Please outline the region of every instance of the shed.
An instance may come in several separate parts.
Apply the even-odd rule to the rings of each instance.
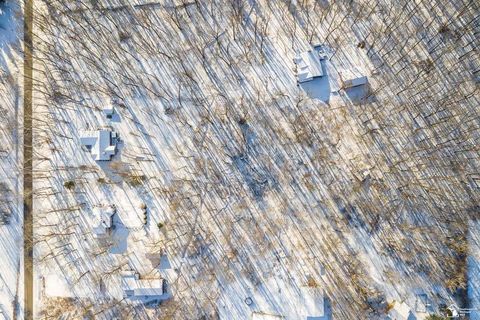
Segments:
[[[339,74],[340,74],[341,81],[343,86],[343,89],[347,89],[360,86],[365,85],[368,83],[368,78],[364,74],[364,72],[360,69],[358,69],[355,67],[351,68],[348,68],[340,70]]]
[[[353,78],[344,80],[343,82],[344,88],[350,88],[358,86],[365,85],[368,83],[368,78],[365,76],[361,76],[359,77]]]
[[[116,152],[116,146],[118,138],[116,133],[108,129],[100,129],[95,131],[84,131],[80,138],[81,145],[85,147],[92,155],[96,161],[106,161],[111,160],[111,158]]]
[[[111,119],[115,111],[113,106],[111,105],[106,105],[105,107],[104,105],[103,112],[108,119]]]
[[[299,83],[310,81],[317,77],[320,77],[324,75],[322,70],[321,59],[319,53],[315,50],[310,50],[296,55],[294,61],[297,66],[297,79]]]

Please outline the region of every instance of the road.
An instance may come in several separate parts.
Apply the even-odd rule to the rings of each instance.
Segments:
[[[33,319],[33,195],[32,191],[33,187],[32,162],[33,147],[32,142],[33,138],[32,129],[32,104],[33,92],[32,88],[33,84],[33,32],[32,28],[33,24],[33,0],[24,0],[24,95],[23,144],[23,204],[24,219],[23,223],[24,243],[24,319],[28,320]]]

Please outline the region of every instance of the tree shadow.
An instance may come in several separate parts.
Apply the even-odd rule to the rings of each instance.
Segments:
[[[356,86],[354,87],[344,89],[346,98],[352,102],[355,105],[370,103],[375,102],[376,100],[375,96],[371,94],[370,84],[367,81],[367,84],[363,85]]]
[[[18,30],[20,27],[15,16],[17,10],[20,10],[20,6],[12,1],[5,1],[4,3],[0,3],[0,48],[3,54],[0,54],[0,64],[3,66],[7,65],[6,58],[7,58],[11,61],[15,60],[12,54],[12,45],[19,45],[20,39]]]
[[[114,243],[113,247],[108,251],[113,254],[122,254],[126,252],[128,247],[128,239],[129,231],[127,227],[123,223],[118,214],[116,214],[112,217],[112,221],[114,225],[114,229],[112,233],[112,239]]]

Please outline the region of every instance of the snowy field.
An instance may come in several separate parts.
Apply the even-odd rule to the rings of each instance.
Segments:
[[[21,51],[21,10],[15,1],[8,1],[4,4],[0,4],[0,144],[0,256],[1,260],[0,277],[0,319],[12,319],[16,316],[21,315],[21,310],[23,285],[21,272],[22,234],[22,152],[21,137],[22,127],[22,91],[21,87],[22,81],[21,74],[23,63]]]
[[[479,195],[472,176],[478,173],[479,106],[474,26],[478,24],[478,3],[470,1],[364,1],[342,2],[316,1],[163,1],[157,2],[99,1],[69,2],[36,0],[35,45],[37,55],[35,105],[35,264],[36,314],[46,318],[153,319],[384,319],[403,304],[412,317],[419,319],[439,311],[441,304],[466,306],[468,220],[478,214]],[[134,270],[143,278],[166,278],[171,298],[157,306],[140,304],[123,297],[120,277],[125,270]],[[97,162],[80,144],[81,131],[108,128],[121,136],[117,154],[109,161]],[[321,66],[325,76],[297,86],[295,56],[318,45],[324,54]],[[101,240],[92,233],[94,208],[113,204],[116,209],[110,234]],[[351,73],[368,77],[368,86],[348,89],[343,82]],[[109,120],[102,109],[112,105],[116,113]]]

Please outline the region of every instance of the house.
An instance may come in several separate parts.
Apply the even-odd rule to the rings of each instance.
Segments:
[[[297,55],[294,59],[294,61],[297,66],[297,81],[300,83],[310,81],[317,77],[321,77],[324,75],[322,70],[321,59],[319,53],[315,50],[308,50],[310,51],[303,52]]]
[[[100,129],[95,131],[87,131],[83,132],[80,138],[81,145],[85,147],[92,155],[96,161],[106,161],[111,160],[111,158],[116,152],[116,145],[118,141],[117,133],[108,129]]]
[[[115,206],[105,206],[103,207],[95,207],[93,211],[94,214],[92,226],[93,225],[92,231],[95,237],[101,237],[107,235],[112,226],[112,217],[115,212]]]
[[[140,300],[146,302],[157,300],[166,300],[169,296],[166,289],[166,283],[163,279],[159,278],[151,279],[141,279],[138,273],[134,271],[123,271],[122,274],[122,279],[121,286],[122,284],[123,297],[133,300]]]

